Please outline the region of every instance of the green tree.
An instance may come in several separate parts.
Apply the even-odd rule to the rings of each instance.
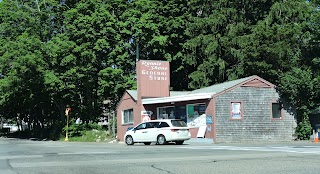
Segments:
[[[187,42],[184,43],[184,62],[196,68],[196,69],[188,75],[191,80],[189,86],[193,89],[241,77],[247,75],[244,70],[244,66],[246,55],[243,50],[249,42],[248,35],[252,34],[252,29],[261,19],[262,21],[275,1],[227,1],[223,0],[215,1],[203,1],[193,0],[188,3],[192,10],[190,20],[190,24],[187,26],[186,33],[190,38]]]
[[[280,80],[279,89],[282,95],[294,108],[293,108],[297,113],[297,119],[298,123],[307,117],[310,113],[310,109],[315,107],[318,103],[315,102],[318,101],[319,88],[318,90],[319,84],[319,80],[315,77],[310,69],[300,68],[295,67],[291,71],[287,72],[280,76]]]
[[[301,62],[304,58],[302,51],[310,42],[312,38],[312,34],[309,23],[314,9],[310,4],[302,0],[300,1],[282,1],[274,3],[267,16],[256,25],[253,29],[253,33],[247,37],[249,41],[244,47],[245,52],[244,71],[249,74],[257,74],[278,85],[279,76],[283,73],[290,71],[292,67],[299,67]]]
[[[170,62],[171,79],[182,79],[180,80],[171,80],[171,86],[173,90],[184,90],[188,89],[188,83],[189,79],[188,76],[189,72],[192,72],[193,67],[185,63],[183,59],[182,48],[183,44],[187,39],[188,37],[185,33],[186,27],[189,20],[189,9],[188,2],[180,0],[179,1],[167,0],[163,1],[141,0],[133,0],[128,5],[127,10],[123,13],[122,17],[126,22],[124,23],[127,29],[129,35],[131,48],[131,56],[139,55],[139,59],[156,60],[165,60]],[[139,52],[135,52],[137,47]]]
[[[77,81],[75,85],[76,91],[73,98],[72,104],[81,118],[87,120],[100,116],[102,100],[113,100],[116,104],[125,89],[135,85],[134,72],[134,59],[130,59],[129,51],[128,47],[130,47],[129,41],[128,32],[124,26],[124,22],[121,18],[122,11],[127,4],[122,1],[112,2],[106,3],[100,0],[92,0],[78,3],[73,8],[65,12],[64,18],[65,32],[66,36],[74,43],[74,47],[71,52],[75,58],[72,63],[76,66],[73,68]]]
[[[0,51],[0,72],[5,75],[1,80],[0,87],[1,99],[0,108],[6,111],[4,114],[7,118],[17,119],[18,123],[22,120],[29,123],[28,125],[33,125],[33,130],[37,131],[38,129],[43,128],[45,124],[50,124],[53,119],[56,119],[50,100],[49,94],[44,85],[44,74],[46,66],[43,57],[43,47],[45,44],[55,32],[54,26],[56,25],[52,16],[55,16],[52,7],[56,7],[56,1],[20,1],[2,1],[0,8],[0,38],[1,42]]]

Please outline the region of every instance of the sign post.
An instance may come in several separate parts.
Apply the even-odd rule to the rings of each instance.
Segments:
[[[68,141],[68,127],[69,117],[69,113],[71,110],[71,108],[66,108],[65,113],[67,119],[66,128],[66,134],[65,141]]]

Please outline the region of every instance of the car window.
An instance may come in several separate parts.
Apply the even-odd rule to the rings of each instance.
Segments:
[[[146,127],[146,123],[143,123],[139,125],[136,127],[136,130],[145,129]]]
[[[187,127],[187,125],[184,121],[180,120],[171,120],[171,124],[175,127]]]
[[[147,123],[147,128],[157,128],[159,124],[159,122],[147,122],[146,125]]]
[[[161,122],[158,127],[158,128],[169,127],[171,126],[167,125],[169,124],[165,122]]]

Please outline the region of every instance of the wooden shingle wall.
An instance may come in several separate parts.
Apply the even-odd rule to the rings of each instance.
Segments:
[[[271,103],[279,100],[278,94],[274,88],[252,87],[238,87],[216,97],[216,107],[215,111],[216,117],[216,142],[239,142],[244,141],[248,142],[265,141],[289,141],[293,139],[294,130],[296,126],[296,122],[293,114],[291,114],[284,109],[282,119],[272,119],[271,112],[272,112]],[[231,101],[241,101],[243,110],[243,118],[239,120],[232,120],[230,116]]]

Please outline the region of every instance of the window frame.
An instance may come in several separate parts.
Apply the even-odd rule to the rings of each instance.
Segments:
[[[174,112],[175,110],[175,106],[165,106],[161,107],[157,107],[157,117],[158,121],[160,119],[162,119],[160,115],[160,108],[173,108]],[[168,113],[168,117],[169,119],[169,115]]]
[[[122,110],[122,125],[132,125],[134,122],[134,109],[132,108],[128,109],[126,109]],[[128,111],[129,111],[132,110],[132,122],[130,122],[130,112],[129,115],[128,122],[125,122],[125,112]]]
[[[271,120],[283,120],[284,118],[284,113],[283,104],[280,102],[276,101],[272,101],[270,104],[270,110]],[[279,104],[280,106],[280,118],[274,118],[273,113],[273,104]]]
[[[189,126],[188,124],[191,124],[189,123],[193,121],[198,117],[194,117],[193,115],[193,120],[189,115],[188,109],[190,105],[194,105],[192,106],[199,105],[203,105],[205,106],[205,110],[203,114],[204,114],[208,114],[206,112],[208,107],[207,103],[203,102],[198,102],[200,103],[192,103],[186,104],[186,112],[187,122],[186,122],[189,128]],[[198,113],[199,114],[198,116],[199,118],[202,114]],[[191,127],[196,127],[196,128],[199,126],[190,126]]]
[[[232,100],[231,102],[230,100],[229,112],[230,118],[228,119],[233,120],[243,120],[244,118],[243,102],[243,101],[236,100]],[[234,118],[232,114],[232,104],[234,103],[240,103],[240,118]]]
[[[192,103],[190,104],[186,104],[186,108],[187,122],[189,117],[188,114],[189,116],[188,110],[188,106],[191,105],[195,105],[193,106],[198,105],[205,105],[205,109],[204,114],[206,114],[207,106],[207,104],[205,103]],[[200,113],[199,116],[201,115]]]

